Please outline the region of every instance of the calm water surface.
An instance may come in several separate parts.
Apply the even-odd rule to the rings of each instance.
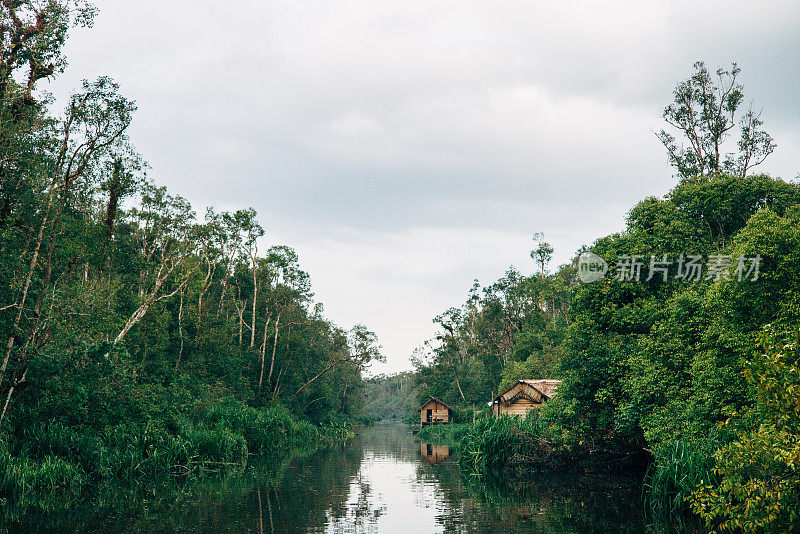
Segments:
[[[461,474],[457,465],[454,448],[418,443],[406,428],[381,426],[367,430],[348,445],[298,458],[274,459],[268,468],[257,464],[247,473],[163,489],[107,490],[58,512],[24,515],[11,525],[10,532],[56,531],[111,532],[349,533],[508,532],[557,533],[612,532],[645,532],[639,500],[640,489],[630,482],[600,475],[592,478],[536,477],[513,489],[477,484]]]

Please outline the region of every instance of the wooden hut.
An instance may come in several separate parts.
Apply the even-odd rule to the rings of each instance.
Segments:
[[[420,427],[431,424],[444,424],[452,422],[452,408],[440,400],[433,397],[430,398],[419,410],[421,415],[420,422]]]
[[[504,414],[524,416],[531,410],[540,407],[555,396],[562,380],[520,380],[506,391],[498,396],[490,403],[493,413],[498,416]]]

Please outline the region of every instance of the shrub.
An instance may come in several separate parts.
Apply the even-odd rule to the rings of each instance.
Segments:
[[[57,457],[48,456],[41,460],[35,460],[23,457],[13,457],[6,453],[0,453],[0,489],[3,493],[23,495],[27,492],[35,490],[50,490],[61,489],[76,490],[86,483],[86,476],[80,467]]]
[[[197,452],[203,463],[215,463],[242,466],[246,464],[248,451],[247,441],[242,435],[234,432],[220,425],[213,429],[200,428],[191,433],[188,437],[191,444]]]

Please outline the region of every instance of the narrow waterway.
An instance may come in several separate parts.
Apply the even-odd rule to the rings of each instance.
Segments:
[[[179,484],[164,488],[107,489],[51,514],[31,514],[12,525],[10,531],[121,532],[339,533],[518,532],[547,533],[644,532],[638,486],[606,475],[586,478],[536,476],[512,488],[482,484],[460,474],[456,459],[457,449],[418,442],[405,426],[376,426],[342,447],[317,451],[309,455],[271,459],[256,463],[246,472],[183,485]]]

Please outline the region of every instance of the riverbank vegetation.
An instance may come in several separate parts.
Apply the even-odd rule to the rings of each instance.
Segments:
[[[573,261],[549,272],[552,247],[537,234],[532,253],[535,273],[527,276],[514,268],[485,288],[476,283],[462,306],[450,309],[435,319],[440,332],[415,359],[421,400],[431,394],[457,408],[481,410],[501,390],[521,378],[557,378],[565,381],[556,398],[527,420],[492,419],[479,421],[462,439],[461,463],[469,473],[528,472],[541,466],[571,463],[576,457],[635,458],[646,452],[652,460],[649,502],[654,510],[697,514],[713,529],[782,532],[800,529],[800,474],[797,469],[799,429],[797,334],[800,329],[800,184],[752,172],[752,165],[765,159],[775,146],[756,113],[747,110],[737,123],[736,113],[743,99],[737,68],[712,74],[699,62],[691,78],[676,87],[675,102],[666,108],[664,118],[688,143],[684,149],[668,131],[659,135],[678,174],[678,183],[666,196],[645,198],[629,211],[624,229],[577,251]],[[611,265],[607,275],[594,283],[579,283],[579,255],[591,251]],[[734,152],[725,159],[726,137],[738,124],[741,136]],[[693,256],[705,270],[691,271],[689,264]]]
[[[349,440],[347,445],[319,448],[305,441],[301,446],[286,449],[277,454],[253,458],[246,467],[221,471],[214,476],[198,477],[162,477],[144,482],[133,480],[113,480],[89,486],[81,493],[40,491],[27,493],[21,498],[0,504],[0,533],[13,532],[93,531],[134,532],[168,531],[172,532],[223,531],[230,528],[232,524],[248,526],[254,531],[268,531],[282,527],[301,531],[305,525],[324,525],[329,506],[345,506],[349,479],[357,473],[363,455]],[[314,476],[316,492],[308,492],[307,485],[308,476]],[[298,496],[303,498],[291,499],[287,496]],[[307,473],[298,477],[298,471]]]
[[[100,480],[195,474],[246,464],[248,455],[275,453],[299,443],[325,444],[351,435],[350,423],[363,415],[361,371],[381,356],[375,335],[362,325],[345,332],[325,318],[321,304],[314,302],[310,281],[291,247],[270,243],[253,210],[219,211],[209,208],[199,218],[188,201],[157,184],[128,134],[137,107],[110,77],[84,82],[60,110],[52,96],[38,90],[38,83],[65,70],[64,41],[74,26],[89,26],[96,10],[85,2],[5,2],[0,8],[3,54],[0,67],[0,339],[0,497],[9,498],[38,489],[77,489]]]
[[[420,441],[437,445],[455,445],[460,443],[472,426],[468,423],[449,423],[451,424],[431,425],[425,426],[419,430],[417,437]]]

